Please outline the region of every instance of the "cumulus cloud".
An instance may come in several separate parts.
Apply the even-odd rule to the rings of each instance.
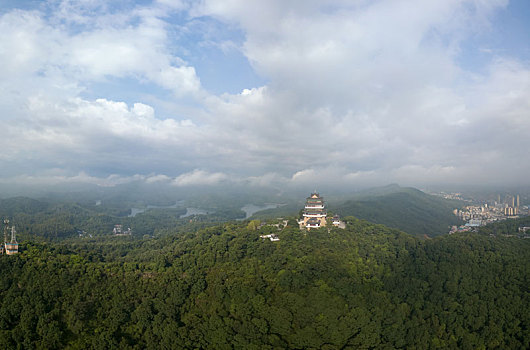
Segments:
[[[387,0],[353,2],[338,0],[291,2],[275,0],[263,2],[237,0],[192,2],[159,0],[110,6],[104,1],[89,2],[59,1],[37,9],[4,11],[0,18],[0,118],[4,123],[0,177],[33,176],[55,168],[107,180],[111,173],[126,178],[135,174],[162,174],[166,175],[143,175],[146,182],[171,181],[177,186],[206,185],[237,181],[259,186],[276,184],[318,187],[318,183],[329,181],[339,184],[373,184],[399,181],[406,184],[437,182],[525,182],[530,165],[519,160],[527,158],[530,102],[530,65],[522,59],[492,55],[474,72],[462,65],[466,42],[483,32],[495,30],[494,15],[508,6],[508,1],[445,0],[404,2]],[[244,39],[229,41],[247,59],[253,69],[268,82],[262,86],[248,86],[239,93],[215,95],[204,90],[200,79],[219,67],[199,65],[209,58],[191,54],[191,42],[203,34],[192,22],[201,17],[224,24],[215,26]]]
[[[193,67],[188,66],[180,57],[172,55],[168,47],[169,39],[165,22],[159,18],[163,13],[138,9],[127,14],[97,11],[93,13],[84,7],[73,6],[71,2],[62,2],[61,9],[53,13],[52,20],[47,20],[45,14],[37,11],[28,11],[16,10],[3,14],[0,18],[0,38],[4,44],[0,54],[2,65],[0,72],[10,78],[36,76],[52,79],[65,79],[79,83],[91,81],[104,81],[110,77],[134,77],[154,82],[180,96],[198,93],[201,89],[200,82]]]
[[[197,10],[225,21],[239,23],[247,33],[244,51],[258,71],[272,77],[270,86],[260,91],[260,105],[243,98],[256,93],[247,89],[215,110],[226,108],[227,119],[239,122],[249,115],[255,128],[251,140],[245,140],[251,149],[266,150],[284,169],[299,170],[293,180],[305,178],[316,172],[324,172],[331,166],[345,168],[344,174],[371,174],[371,178],[402,180],[473,182],[481,172],[498,181],[510,167],[523,168],[519,161],[529,147],[521,133],[530,131],[526,116],[529,109],[527,100],[521,98],[529,93],[528,65],[521,62],[492,61],[485,75],[465,71],[459,64],[458,59],[464,40],[482,30],[489,30],[491,14],[507,5],[507,1],[483,2],[468,1],[408,2],[379,1],[351,6],[340,2],[312,2],[300,4],[279,2],[255,3],[236,1],[221,5],[212,1],[204,1]],[[512,133],[520,136],[512,139],[514,148],[508,147],[506,141]],[[437,177],[439,172],[431,169],[454,169]],[[514,182],[524,182],[523,177],[510,175]],[[279,133],[271,138],[270,132],[275,125]],[[488,161],[498,165],[494,167],[485,167]],[[415,168],[418,172],[404,172]]]
[[[35,176],[27,175],[21,175],[11,178],[0,178],[0,183],[7,184],[30,185],[47,186],[52,185],[75,184],[92,184],[104,187],[112,187],[119,185],[137,181],[141,181],[145,179],[145,176],[137,174],[130,176],[123,176],[115,174],[112,174],[106,177],[99,177],[91,176],[84,172],[81,172],[75,175],[45,174]]]
[[[211,173],[198,169],[196,169],[191,172],[182,174],[175,178],[173,183],[177,186],[186,186],[209,185],[216,185],[220,183],[229,179],[228,175],[220,172]]]
[[[149,183],[166,182],[170,182],[171,180],[172,179],[168,176],[163,174],[159,174],[157,175],[152,175],[147,177],[145,181],[146,183],[151,184]]]
[[[169,158],[176,156],[183,160],[187,157],[201,157],[201,150],[190,156],[186,156],[192,152],[194,145],[202,139],[201,131],[189,120],[159,119],[155,117],[153,107],[136,102],[131,108],[126,103],[100,99],[89,101],[78,98],[58,102],[46,98],[37,97],[29,99],[17,122],[6,125],[4,135],[8,136],[0,140],[3,149],[0,160],[17,165],[32,162],[33,168],[46,167],[62,167],[71,171],[81,168],[92,169],[102,167],[113,172],[124,173],[151,172],[155,170],[151,162],[161,162],[160,171],[167,167],[172,167],[173,163],[167,163]],[[209,147],[204,147],[204,156],[210,156]],[[11,170],[4,166],[3,172]]]

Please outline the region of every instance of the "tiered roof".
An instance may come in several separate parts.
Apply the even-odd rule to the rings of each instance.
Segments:
[[[306,202],[303,214],[305,217],[312,216],[310,217],[317,216],[326,216],[326,212],[324,208],[324,202],[323,198],[319,196],[319,194],[315,192],[315,193],[310,194],[312,195],[306,199]]]
[[[310,196],[306,198],[306,202],[303,213],[303,225],[308,228],[314,228],[324,226],[326,225],[325,219],[327,215],[325,208],[324,200],[318,193],[314,192]]]

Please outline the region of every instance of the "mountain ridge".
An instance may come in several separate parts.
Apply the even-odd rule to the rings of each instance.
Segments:
[[[408,233],[421,236],[425,235],[434,236],[447,233],[451,225],[457,225],[463,223],[460,219],[453,215],[452,210],[462,204],[458,201],[451,201],[427,194],[415,188],[409,187],[401,187],[397,185],[391,185],[380,188],[372,189],[355,195],[353,199],[347,200],[337,203],[330,203],[329,209],[342,216],[352,216],[372,222],[399,229]]]

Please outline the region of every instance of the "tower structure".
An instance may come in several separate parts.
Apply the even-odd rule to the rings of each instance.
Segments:
[[[3,255],[5,252],[5,242],[7,242],[7,233],[9,221],[8,219],[4,219],[3,221],[4,233],[4,241],[3,239],[4,244],[1,244],[0,247],[0,253]]]
[[[16,240],[16,233],[15,226],[12,226],[11,229],[11,238],[10,242],[5,241],[5,247],[6,255],[10,255],[17,254],[18,252],[18,243]]]
[[[3,221],[4,225],[4,244],[2,248],[2,252],[3,254],[4,250],[6,255],[10,255],[17,254],[18,252],[18,243],[16,240],[16,233],[15,226],[11,226],[10,231],[11,229],[11,238],[9,241],[8,238],[9,225],[9,221],[8,219],[4,219]]]
[[[322,227],[326,225],[326,220],[327,212],[325,208],[324,200],[318,193],[314,192],[307,198],[303,213],[303,219],[300,225],[308,229]]]

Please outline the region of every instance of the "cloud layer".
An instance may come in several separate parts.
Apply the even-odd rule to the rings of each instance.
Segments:
[[[203,185],[240,181],[258,185],[299,184],[313,187],[321,182],[362,186],[397,182],[416,185],[443,183],[527,184],[530,118],[530,64],[523,54],[505,54],[497,46],[470,53],[469,41],[497,30],[496,14],[511,10],[508,1],[325,1],[206,1],[196,2],[124,2],[113,7],[105,2],[51,1],[33,9],[7,9],[0,13],[0,117],[4,126],[0,143],[1,181],[48,179],[73,179],[112,185],[116,180],[169,181],[178,186]],[[194,65],[220,69],[212,55],[201,55],[213,49],[220,55],[234,49],[266,83],[262,86],[245,86],[239,94],[217,94],[201,84],[201,76],[207,79],[209,70],[198,71]],[[212,33],[210,28],[225,28],[226,33]],[[236,72],[222,72],[228,81]]]

